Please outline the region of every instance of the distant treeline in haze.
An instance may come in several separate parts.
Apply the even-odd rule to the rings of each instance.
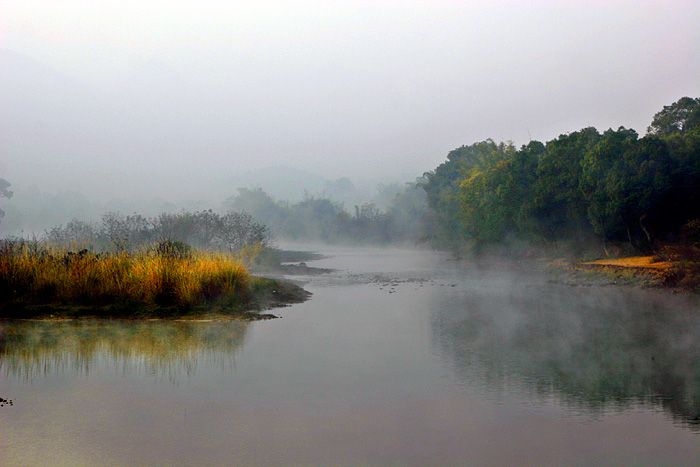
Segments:
[[[260,188],[239,188],[238,194],[227,199],[224,203],[226,209],[250,213],[256,219],[270,228],[277,237],[298,241],[315,241],[334,244],[367,244],[414,243],[425,241],[432,235],[431,229],[433,225],[427,208],[426,195],[419,183],[407,183],[403,187],[396,184],[379,187],[375,201],[353,206],[350,211],[346,210],[344,204],[326,196],[314,196],[308,195],[301,201],[294,203],[276,200]]]
[[[545,143],[532,141],[518,149],[511,143],[498,143],[488,140],[457,148],[449,153],[446,161],[425,175],[423,187],[438,230],[433,240],[439,245],[480,250],[491,245],[523,243],[548,248],[572,248],[576,250],[598,245],[607,251],[611,245],[638,251],[651,251],[658,242],[676,241],[689,221],[700,218],[700,99],[685,97],[665,107],[654,116],[645,136],[641,137],[633,130],[622,127],[601,132],[591,127],[565,134]]]

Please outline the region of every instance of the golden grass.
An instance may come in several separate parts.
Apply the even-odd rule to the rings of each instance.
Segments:
[[[118,304],[129,305],[169,307],[184,310],[216,300],[226,299],[232,305],[237,301],[245,300],[251,278],[245,266],[237,259],[229,255],[196,251],[191,257],[183,258],[165,256],[149,251],[132,254],[123,253],[119,254],[99,255],[84,251],[78,254],[58,249],[44,248],[40,251],[32,251],[28,248],[18,248],[13,251],[0,253],[0,304],[5,303],[32,305],[77,305],[98,307]]]
[[[616,259],[609,259],[583,263],[584,265],[591,266],[611,266],[623,268],[631,268],[661,270],[666,270],[672,267],[672,262],[658,261],[658,258],[654,256],[638,256],[636,257],[632,257]]]
[[[678,268],[678,263],[670,261],[661,261],[658,256],[638,256],[624,258],[599,260],[590,262],[580,263],[579,268],[595,273],[601,274],[618,282],[632,284],[639,284],[649,286],[671,285],[675,282]]]

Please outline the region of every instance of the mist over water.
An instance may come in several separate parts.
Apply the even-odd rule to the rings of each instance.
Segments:
[[[478,265],[457,261],[442,253],[391,249],[325,248],[326,258],[308,264],[336,270],[320,276],[293,276],[314,294],[310,301],[277,311],[283,319],[251,323],[3,323],[1,397],[13,399],[15,405],[1,409],[0,421],[10,434],[2,442],[8,465],[34,464],[56,454],[70,464],[102,459],[104,464],[161,463],[187,465],[236,461],[253,465],[597,465],[614,460],[615,465],[692,465],[700,453],[697,441],[700,392],[699,304],[696,297],[618,287],[572,287],[548,282],[538,271],[505,269],[496,263]],[[28,441],[40,438],[42,451],[27,450]]]
[[[698,297],[673,296],[666,292],[581,287],[562,290],[562,285],[542,285],[521,277],[518,284],[503,288],[500,293],[490,293],[481,288],[465,295],[438,296],[435,301],[431,321],[435,339],[442,351],[453,358],[455,370],[466,385],[479,384],[510,391],[525,391],[544,400],[554,395],[572,409],[598,415],[611,411],[625,411],[638,405],[660,407],[668,411],[681,423],[696,431],[700,430],[700,373],[695,370],[700,362]]]

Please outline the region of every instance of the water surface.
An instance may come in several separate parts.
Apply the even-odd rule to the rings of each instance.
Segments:
[[[700,456],[700,309],[696,298],[662,292],[612,287],[572,287],[548,282],[546,277],[528,270],[516,272],[496,265],[478,266],[455,261],[445,254],[396,250],[334,249],[327,258],[308,265],[338,269],[332,275],[297,277],[314,294],[310,301],[276,311],[283,319],[246,324],[237,322],[31,322],[2,324],[0,396],[15,403],[0,409],[0,465],[402,465],[419,466],[432,465],[696,465]]]

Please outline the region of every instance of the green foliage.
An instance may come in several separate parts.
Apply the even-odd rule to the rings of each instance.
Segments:
[[[585,154],[582,161],[582,172],[580,186],[588,205],[588,218],[596,233],[606,238],[617,238],[624,234],[620,231],[624,227],[620,222],[620,218],[626,216],[625,209],[630,203],[626,203],[626,197],[631,194],[630,166],[631,154],[634,150],[634,144],[637,140],[637,132],[621,128],[617,131],[609,130],[605,132],[598,144]]]
[[[700,127],[700,98],[683,97],[671,105],[662,107],[664,108],[654,116],[652,123],[647,130],[649,134],[659,136],[671,136],[675,134],[687,134]]]
[[[601,136],[596,129],[588,127],[579,131],[562,135],[543,146],[537,156],[537,165],[532,192],[532,214],[536,238],[555,244],[559,240],[588,228],[587,215],[587,205],[580,187],[583,156],[599,141]]]
[[[438,166],[435,170],[424,174],[424,181],[420,184],[426,192],[428,205],[435,215],[435,220],[438,230],[435,234],[433,241],[440,245],[446,246],[459,244],[465,241],[469,234],[469,227],[464,225],[468,220],[469,215],[462,212],[464,204],[463,198],[470,195],[459,196],[464,180],[473,180],[473,190],[479,190],[479,175],[507,157],[507,153],[512,153],[512,145],[497,144],[491,139],[467,146],[463,146],[450,152],[447,161]],[[469,186],[463,189],[469,192]]]
[[[693,219],[685,224],[682,229],[682,238],[684,243],[688,245],[700,248],[700,219]]]
[[[633,130],[622,127],[601,134],[593,127],[560,136],[544,144],[534,141],[517,150],[511,145],[497,144],[490,140],[459,148],[449,153],[445,162],[426,175],[424,184],[429,206],[434,213],[443,235],[456,245],[469,245],[474,248],[511,239],[521,239],[533,244],[557,246],[564,243],[583,244],[594,240],[605,246],[610,243],[627,244],[639,251],[650,251],[658,241],[672,239],[689,219],[700,217],[700,99],[684,98],[655,115],[649,134],[642,138]]]

